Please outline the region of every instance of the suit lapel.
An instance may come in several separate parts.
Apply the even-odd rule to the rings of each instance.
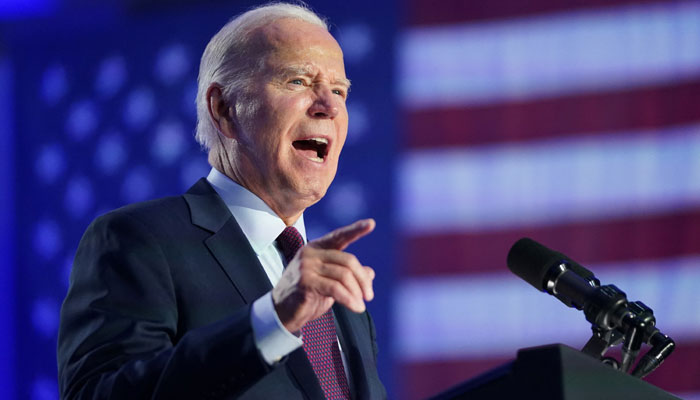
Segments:
[[[222,267],[232,283],[247,303],[251,303],[272,289],[270,282],[252,248],[233,217],[231,217],[220,230],[205,241],[207,246]]]
[[[360,399],[369,398],[371,393],[367,384],[368,380],[366,374],[367,369],[373,360],[367,360],[367,355],[363,355],[360,349],[366,347],[360,345],[361,339],[357,334],[368,330],[363,325],[361,318],[364,318],[364,314],[356,314],[350,311],[345,307],[337,303],[333,305],[333,309],[338,327],[338,335],[345,355],[347,360],[350,378],[351,397],[354,399]],[[372,339],[368,338],[364,342]]]
[[[244,234],[223,201],[203,177],[183,196],[190,207],[193,224],[212,232],[211,236],[204,242],[222,268],[232,284],[248,304],[252,302],[269,291],[272,287],[258,259]]]
[[[290,354],[286,364],[287,368],[292,374],[303,391],[312,399],[325,399],[325,396],[313,369],[303,348],[299,348]]]
[[[208,182],[202,177],[184,196],[185,200],[189,205],[193,224],[210,231],[212,235],[204,242],[220,265],[233,285],[247,303],[251,303],[272,289],[264,270],[247,239],[225,204]],[[304,392],[312,399],[325,399],[319,382],[303,349],[299,348],[290,354],[286,366]]]
[[[248,304],[270,291],[272,287],[256,255],[242,231],[223,201],[203,177],[183,196],[189,205],[193,224],[212,232],[211,236],[204,242],[220,265],[234,287]],[[366,342],[372,338],[360,338],[357,333],[367,331],[360,316],[351,312],[341,305],[335,304],[333,309],[338,329],[336,330],[348,364],[350,379],[351,396],[355,399],[367,398],[371,393],[367,385],[366,368],[371,367],[372,360],[367,359],[368,355],[363,355],[360,349],[369,346]],[[312,399],[324,399],[322,388],[302,347],[289,354],[287,367],[305,393]]]

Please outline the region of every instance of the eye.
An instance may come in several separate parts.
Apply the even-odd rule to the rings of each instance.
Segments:
[[[291,84],[296,85],[304,85],[304,81],[301,79],[294,79],[290,81]]]
[[[340,96],[344,98],[346,97],[346,94],[344,90],[338,89],[334,89],[331,91],[335,94]]]

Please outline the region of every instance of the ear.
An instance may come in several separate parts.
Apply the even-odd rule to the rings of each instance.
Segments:
[[[211,84],[207,90],[206,96],[207,100],[208,111],[212,122],[220,133],[229,138],[233,139],[236,135],[235,125],[233,119],[233,110],[224,97],[221,87],[217,84]]]

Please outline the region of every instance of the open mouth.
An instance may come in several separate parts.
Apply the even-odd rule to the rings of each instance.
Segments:
[[[328,153],[328,140],[324,138],[309,138],[311,139],[297,140],[292,143],[293,147],[299,151],[307,158],[313,161],[318,162],[323,162]]]

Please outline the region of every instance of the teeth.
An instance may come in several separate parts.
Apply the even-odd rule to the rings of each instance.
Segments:
[[[322,163],[323,161],[323,159],[319,157],[306,157],[310,160],[315,162]]]
[[[310,140],[314,141],[318,143],[325,144],[327,145],[328,144],[328,140],[325,138],[312,138],[308,140]]]

